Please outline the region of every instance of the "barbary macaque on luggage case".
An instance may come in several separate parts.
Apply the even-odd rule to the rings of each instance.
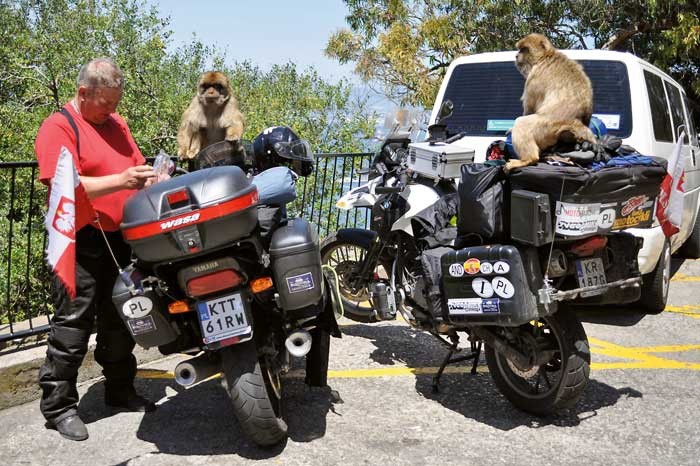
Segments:
[[[526,79],[522,98],[524,115],[516,119],[512,132],[513,146],[519,158],[510,160],[505,167],[506,171],[536,163],[539,159],[540,151],[554,145],[558,142],[595,142],[595,138],[588,126],[592,114],[593,102],[592,84],[580,65],[554,48],[548,39],[540,34],[529,34],[517,43],[516,67]]]
[[[237,100],[233,95],[229,80],[223,73],[216,71],[203,73],[199,80],[197,93],[182,116],[177,138],[178,148],[178,156],[182,159],[192,159],[202,149],[211,144],[225,140],[229,141],[238,140],[242,137],[244,118],[238,107]]]

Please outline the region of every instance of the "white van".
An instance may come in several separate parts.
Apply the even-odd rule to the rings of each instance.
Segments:
[[[645,279],[639,304],[649,312],[661,312],[665,307],[670,276],[670,255],[678,250],[688,257],[700,258],[700,221],[698,215],[700,196],[700,156],[697,128],[691,119],[686,93],[679,84],[655,66],[631,54],[597,50],[562,50],[566,55],[580,63],[592,82],[594,95],[594,114],[606,124],[609,134],[617,136],[643,154],[669,158],[678,136],[685,129],[682,153],[685,165],[685,187],[684,210],[681,230],[668,241],[659,227],[627,230],[645,239],[639,255],[639,267]],[[514,65],[516,51],[479,54],[458,58],[450,66],[439,90],[429,123],[435,123],[442,101],[451,100],[454,105],[453,115],[444,121],[450,134],[465,132],[467,136],[453,144],[476,150],[474,162],[484,162],[488,145],[495,140],[505,139],[506,132],[522,112],[521,96],[525,80]]]

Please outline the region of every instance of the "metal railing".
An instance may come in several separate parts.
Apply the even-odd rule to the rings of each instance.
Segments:
[[[38,169],[36,161],[26,162],[0,162],[0,343],[23,338],[47,332],[52,309],[50,291],[50,274],[45,262],[46,236],[44,217],[46,209],[46,189],[38,180]],[[335,208],[335,203],[342,194],[366,181],[366,175],[358,174],[358,169],[368,167],[372,153],[330,153],[317,155],[316,169],[312,175],[297,182],[297,199],[289,208],[289,216],[301,216],[316,224],[321,237],[339,228],[350,227],[366,227],[369,222],[369,213],[354,210],[345,212]]]

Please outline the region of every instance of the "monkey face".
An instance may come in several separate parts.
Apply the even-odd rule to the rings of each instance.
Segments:
[[[554,52],[554,48],[548,39],[544,35],[534,33],[526,36],[517,42],[516,47],[518,50],[516,57],[516,66],[523,76],[527,77],[533,66],[535,66],[540,60]]]
[[[223,73],[217,72],[207,72],[201,76],[198,86],[198,96],[201,104],[207,107],[212,106],[223,106],[229,98],[230,92],[230,85],[228,79]]]

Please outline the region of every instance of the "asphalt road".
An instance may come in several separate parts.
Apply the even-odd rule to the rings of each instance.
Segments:
[[[700,261],[675,261],[669,306],[661,316],[644,316],[629,308],[588,311],[582,314],[593,352],[591,378],[583,397],[575,409],[550,418],[537,418],[518,411],[497,391],[483,363],[476,375],[470,375],[466,363],[445,374],[438,394],[431,391],[431,377],[445,352],[429,335],[412,330],[400,322],[371,326],[344,322],[342,339],[332,341],[330,389],[308,389],[295,371],[285,381],[284,391],[290,439],[283,445],[267,450],[259,449],[242,435],[219,380],[210,380],[185,391],[174,383],[171,373],[177,359],[173,357],[149,364],[141,370],[137,387],[150,398],[160,400],[157,412],[146,415],[129,413],[111,414],[102,403],[103,382],[99,379],[82,385],[80,411],[90,430],[90,439],[79,443],[64,440],[54,431],[46,430],[36,402],[0,411],[0,457],[3,465],[139,465],[208,464],[358,465],[362,464],[519,465],[700,465]]]

